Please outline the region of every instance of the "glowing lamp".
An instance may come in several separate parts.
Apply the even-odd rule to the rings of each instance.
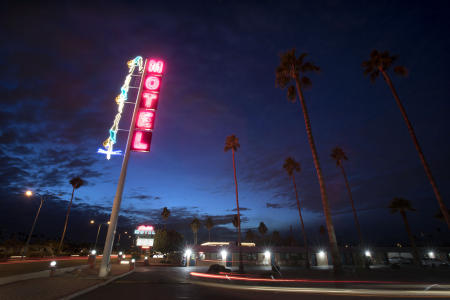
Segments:
[[[57,262],[55,261],[51,261],[50,263],[50,267],[54,268],[55,267],[56,267]]]
[[[365,256],[367,257],[371,257],[371,252],[368,250],[365,251]]]
[[[148,130],[152,130],[154,126],[155,113],[154,111],[150,111],[142,110],[138,112],[136,124],[136,129]]]
[[[96,255],[96,250],[95,249],[91,251],[92,256],[93,255]]]
[[[318,252],[319,259],[320,258],[324,258],[325,256],[325,252],[322,250]]]
[[[435,253],[433,251],[429,251],[428,253],[428,257],[431,259],[434,259],[435,257]]]
[[[25,192],[25,195],[29,197],[33,195],[32,191],[28,190]]]
[[[150,91],[154,91],[158,92],[160,90],[161,82],[161,78],[156,76],[151,75],[147,77],[144,82],[144,88]]]
[[[188,258],[190,258],[191,254],[192,254],[192,250],[191,249],[187,249],[185,252],[185,256]]]
[[[148,64],[147,72],[150,73],[158,74],[162,74],[164,65],[164,63],[163,61],[151,59]]]
[[[227,256],[227,251],[226,250],[222,250],[221,252],[222,260],[225,261]]]
[[[141,101],[140,106],[142,108],[154,110],[158,109],[157,108],[159,98],[159,94],[153,92],[149,92],[147,91],[142,93]]]
[[[134,131],[130,150],[132,151],[143,152],[148,152],[150,151],[150,147],[152,135],[152,132],[142,131]]]
[[[265,251],[264,254],[266,259],[270,258],[271,253],[269,252],[271,251]]]

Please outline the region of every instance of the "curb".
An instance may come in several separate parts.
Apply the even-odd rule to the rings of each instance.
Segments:
[[[100,287],[102,287],[116,280],[132,274],[135,270],[134,269],[130,271],[129,272],[118,275],[109,279],[105,281],[89,287],[83,290],[81,290],[67,296],[65,296],[61,298],[58,299],[62,300],[66,300],[73,299],[88,293]]]
[[[0,277],[0,286],[7,284],[25,280],[40,278],[50,277],[50,270],[48,269],[49,270],[45,270],[37,272],[22,274],[20,274],[12,276],[4,277]],[[86,268],[89,266],[87,265],[81,265],[77,266],[69,267],[64,268],[56,269],[54,275],[72,271],[77,269]]]

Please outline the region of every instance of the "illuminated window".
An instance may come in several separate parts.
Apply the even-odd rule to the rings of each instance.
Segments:
[[[137,131],[134,132],[130,150],[132,151],[145,152],[149,152],[150,150],[150,146],[151,142],[152,134],[151,132]]]
[[[162,74],[164,65],[163,61],[160,61],[154,60],[153,59],[149,61],[148,65],[148,69],[147,69],[149,73],[153,73]]]
[[[154,111],[147,111],[141,110],[143,111],[139,111],[138,114],[136,124],[136,128],[138,129],[142,129],[149,130],[153,129],[154,123],[154,119],[155,115]]]
[[[158,102],[159,96],[158,94],[150,92],[143,92],[142,94],[141,107],[144,108],[148,109],[152,109],[156,110]]]
[[[147,90],[154,91],[159,91],[160,87],[161,79],[160,77],[153,76],[149,76],[145,79],[144,86]]]

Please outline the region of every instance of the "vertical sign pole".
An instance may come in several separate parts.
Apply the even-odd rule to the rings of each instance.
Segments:
[[[112,250],[118,219],[126,175],[130,151],[134,129],[135,128],[136,116],[139,109],[139,105],[144,81],[144,77],[146,73],[147,69],[147,63],[148,63],[147,59],[145,61],[138,93],[132,118],[125,152],[120,175],[114,200],[111,214],[110,219],[110,225],[108,226],[108,230],[101,263],[99,273],[99,277],[105,277],[108,275],[110,267],[110,257]]]

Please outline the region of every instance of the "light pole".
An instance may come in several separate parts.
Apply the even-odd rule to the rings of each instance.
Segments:
[[[44,201],[44,197],[41,195],[39,195],[41,200],[40,205],[37,211],[33,224],[28,237],[26,241],[25,246],[22,251],[22,259],[24,258],[24,254],[28,252],[28,248],[31,238],[33,232],[39,215],[40,211]],[[33,194],[33,192],[29,190],[25,192],[25,194],[27,197],[31,197]],[[37,193],[36,195],[38,195]]]
[[[96,246],[98,241],[99,234],[101,229],[101,226],[104,224],[109,225],[110,223],[110,221],[106,222],[108,223],[99,223],[97,233],[95,242],[94,247],[93,249],[96,250]],[[91,219],[90,224],[94,224],[95,222],[96,221],[92,220]]]

